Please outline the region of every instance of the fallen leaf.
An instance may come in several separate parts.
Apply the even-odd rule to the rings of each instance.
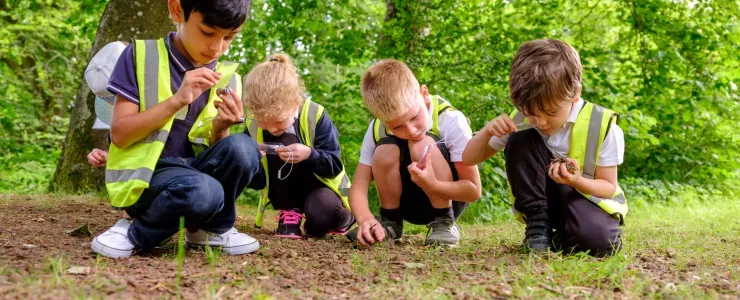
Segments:
[[[75,266],[71,266],[67,271],[68,273],[78,275],[85,275],[89,273],[90,273],[90,267]]]
[[[89,226],[87,223],[75,229],[65,231],[71,236],[79,236],[88,237],[92,236],[92,234],[89,228]]]

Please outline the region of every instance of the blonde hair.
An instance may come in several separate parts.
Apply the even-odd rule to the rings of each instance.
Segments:
[[[531,114],[536,106],[542,113],[549,107],[560,107],[560,102],[570,100],[580,96],[581,86],[582,67],[578,53],[573,47],[562,41],[550,39],[532,41],[522,44],[516,54],[511,67],[509,83],[511,100],[515,107],[527,114]]]
[[[402,62],[390,59],[386,59],[375,63],[363,74],[361,81],[361,91],[362,97],[370,113],[379,119],[384,122],[392,121],[407,112],[411,107],[420,91],[420,86],[416,78],[407,65]]]
[[[303,81],[298,76],[297,69],[292,62],[290,57],[283,53],[277,53],[270,56],[263,62],[254,67],[244,79],[244,91],[243,102],[249,114],[258,120],[264,120],[282,116],[303,102],[305,89]]]

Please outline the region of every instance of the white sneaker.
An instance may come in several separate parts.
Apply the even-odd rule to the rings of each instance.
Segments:
[[[125,219],[121,219],[112,227],[103,233],[94,238],[91,245],[93,251],[101,255],[112,258],[125,258],[131,256],[134,246],[129,240],[127,234],[130,223],[131,222]]]
[[[229,255],[237,255],[250,253],[259,249],[259,242],[252,237],[246,234],[238,232],[235,228],[233,228],[222,234],[211,233],[200,229],[195,232],[190,232],[186,230],[185,240],[187,244],[198,246],[204,246],[207,244],[214,247],[221,247],[223,252]]]

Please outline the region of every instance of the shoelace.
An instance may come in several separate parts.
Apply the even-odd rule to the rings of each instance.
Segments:
[[[446,232],[452,232],[453,223],[451,220],[447,219],[442,219],[438,218],[433,221],[426,226],[432,231],[441,230],[442,230]]]
[[[298,212],[290,210],[280,210],[278,216],[277,214],[277,219],[282,221],[283,224],[288,224],[292,225],[299,224],[302,218],[302,214]]]

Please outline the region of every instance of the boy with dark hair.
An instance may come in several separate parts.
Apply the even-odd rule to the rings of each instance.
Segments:
[[[536,40],[521,45],[513,61],[510,73],[510,98],[517,110],[508,115],[498,116],[478,132],[468,144],[463,155],[463,161],[471,166],[480,163],[505,148],[507,176],[514,201],[514,210],[520,220],[526,223],[524,246],[533,251],[545,251],[551,246],[572,251],[587,251],[592,255],[601,256],[613,254],[621,249],[620,227],[627,212],[626,200],[617,182],[617,166],[623,162],[624,145],[623,132],[616,123],[617,113],[580,98],[582,66],[577,51],[566,43],[558,40]]]
[[[218,63],[217,59],[226,51],[248,16],[251,0],[168,0],[170,17],[176,23],[177,31],[160,40],[135,40],[124,50],[113,71],[107,89],[116,96],[110,134],[111,143],[106,172],[106,186],[113,206],[125,210],[134,221],[120,220],[111,228],[94,239],[91,246],[94,251],[102,255],[115,258],[128,257],[135,250],[152,248],[179,230],[181,216],[185,220],[187,244],[222,247],[224,253],[232,255],[248,253],[258,249],[259,244],[254,238],[239,232],[233,227],[236,219],[235,200],[259,170],[260,152],[255,142],[245,134],[230,134],[229,127],[243,121],[243,107],[241,101],[241,80],[235,72],[237,64]],[[224,87],[227,93],[216,93]]]

